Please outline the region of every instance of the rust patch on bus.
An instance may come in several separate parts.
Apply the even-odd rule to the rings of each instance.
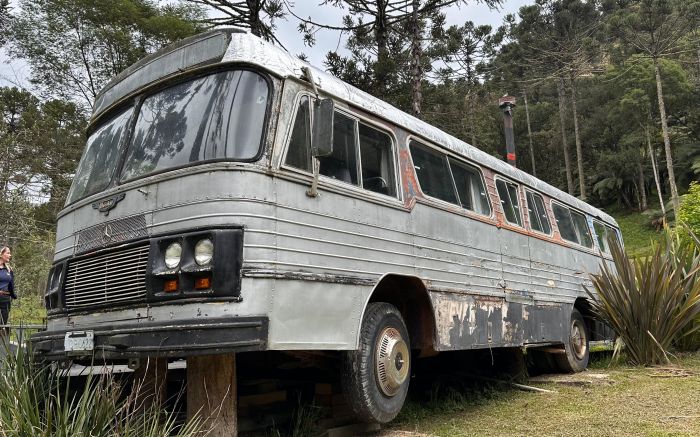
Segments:
[[[562,310],[560,306],[542,306],[516,302],[508,302],[503,298],[495,296],[482,296],[478,295],[437,293],[433,292],[431,296],[436,316],[437,350],[452,350],[488,347],[501,347],[522,346],[529,343],[553,343],[560,342],[563,328]]]

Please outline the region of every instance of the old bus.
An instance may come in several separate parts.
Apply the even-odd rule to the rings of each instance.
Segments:
[[[579,371],[587,367],[589,341],[602,335],[589,310],[584,286],[608,257],[607,236],[620,234],[613,217],[345,83],[248,33],[218,29],[183,41],[147,57],[113,79],[97,97],[88,133],[87,144],[58,224],[55,257],[45,297],[48,313],[47,330],[33,337],[35,351],[50,360],[78,359],[93,356],[112,361],[149,356],[179,357],[253,351],[329,351],[342,356],[344,392],[357,415],[364,420],[386,422],[397,416],[408,390],[412,358],[455,350],[510,347],[547,348],[563,371]]]

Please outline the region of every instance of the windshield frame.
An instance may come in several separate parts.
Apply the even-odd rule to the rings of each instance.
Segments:
[[[119,102],[112,107],[96,116],[87,128],[84,147],[91,135],[102,127],[121,111],[132,106],[132,113],[127,122],[126,130],[120,142],[118,151],[119,155],[111,176],[110,183],[103,189],[65,204],[64,208],[68,207],[91,197],[96,196],[122,185],[129,184],[137,180],[189,167],[218,162],[239,162],[248,163],[257,162],[264,156],[269,135],[272,105],[275,93],[274,84],[268,73],[261,69],[242,64],[227,64],[198,70],[189,74],[169,78],[152,84],[137,91]],[[264,116],[262,122],[262,131],[258,148],[256,155],[249,159],[221,158],[215,158],[191,162],[150,172],[125,180],[121,180],[121,176],[132,141],[136,124],[143,102],[149,97],[174,86],[206,76],[227,71],[249,71],[255,73],[265,81],[268,90]]]

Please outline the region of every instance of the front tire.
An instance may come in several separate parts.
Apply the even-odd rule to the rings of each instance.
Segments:
[[[565,344],[565,353],[556,355],[557,364],[560,370],[567,373],[574,373],[584,371],[587,367],[589,359],[589,332],[585,321],[581,314],[577,309],[573,309],[569,325],[569,332],[568,339]]]
[[[370,303],[364,315],[360,335],[360,342],[358,350],[345,352],[343,356],[342,373],[341,377],[344,394],[350,406],[358,419],[367,422],[387,423],[396,417],[404,404],[409,385],[411,360],[410,343],[407,330],[400,313],[393,305],[386,303]]]

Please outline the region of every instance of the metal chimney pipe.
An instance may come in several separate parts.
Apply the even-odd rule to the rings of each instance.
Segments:
[[[499,99],[499,106],[502,110],[504,115],[504,123],[507,157],[507,162],[516,168],[516,158],[514,138],[512,111],[515,106],[516,98],[508,95],[505,95]]]

